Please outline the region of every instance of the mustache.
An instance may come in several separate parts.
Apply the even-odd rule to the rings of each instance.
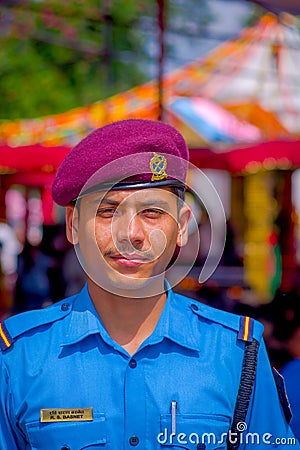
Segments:
[[[147,250],[142,252],[137,250],[138,251],[133,251],[133,247],[124,247],[116,249],[114,248],[110,248],[105,251],[103,255],[106,257],[112,257],[123,254],[126,255],[130,254],[135,255],[144,259],[150,260],[154,260],[156,257],[153,251],[151,250]]]

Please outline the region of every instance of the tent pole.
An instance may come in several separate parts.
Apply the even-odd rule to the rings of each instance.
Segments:
[[[164,68],[165,50],[165,0],[157,0],[158,12],[158,41],[159,45],[158,68],[157,80],[158,94],[158,120],[163,120],[164,116],[163,81]]]

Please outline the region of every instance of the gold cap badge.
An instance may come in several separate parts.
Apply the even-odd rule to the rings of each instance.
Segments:
[[[151,181],[157,181],[165,179],[168,177],[167,172],[166,174],[167,161],[165,157],[154,152],[154,154],[150,161],[150,168],[152,175]]]

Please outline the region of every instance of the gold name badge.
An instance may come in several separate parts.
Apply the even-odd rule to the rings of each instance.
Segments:
[[[40,422],[55,422],[86,421],[93,421],[93,408],[74,408],[70,409],[66,408],[55,408],[57,409],[51,408],[53,409],[40,409]]]

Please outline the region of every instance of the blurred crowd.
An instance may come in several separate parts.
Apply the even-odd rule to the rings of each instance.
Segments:
[[[37,246],[26,240],[24,244],[15,244],[14,251],[9,253],[12,261],[9,270],[3,268],[2,260],[6,260],[6,255],[1,254],[0,260],[1,266],[0,289],[0,320],[2,320],[8,315],[35,309],[43,308],[77,292],[81,289],[85,281],[84,272],[76,256],[73,246],[69,244],[65,236],[65,232],[64,225],[43,226],[42,240]],[[17,240],[10,235],[10,243]],[[2,244],[3,249],[5,245]]]

